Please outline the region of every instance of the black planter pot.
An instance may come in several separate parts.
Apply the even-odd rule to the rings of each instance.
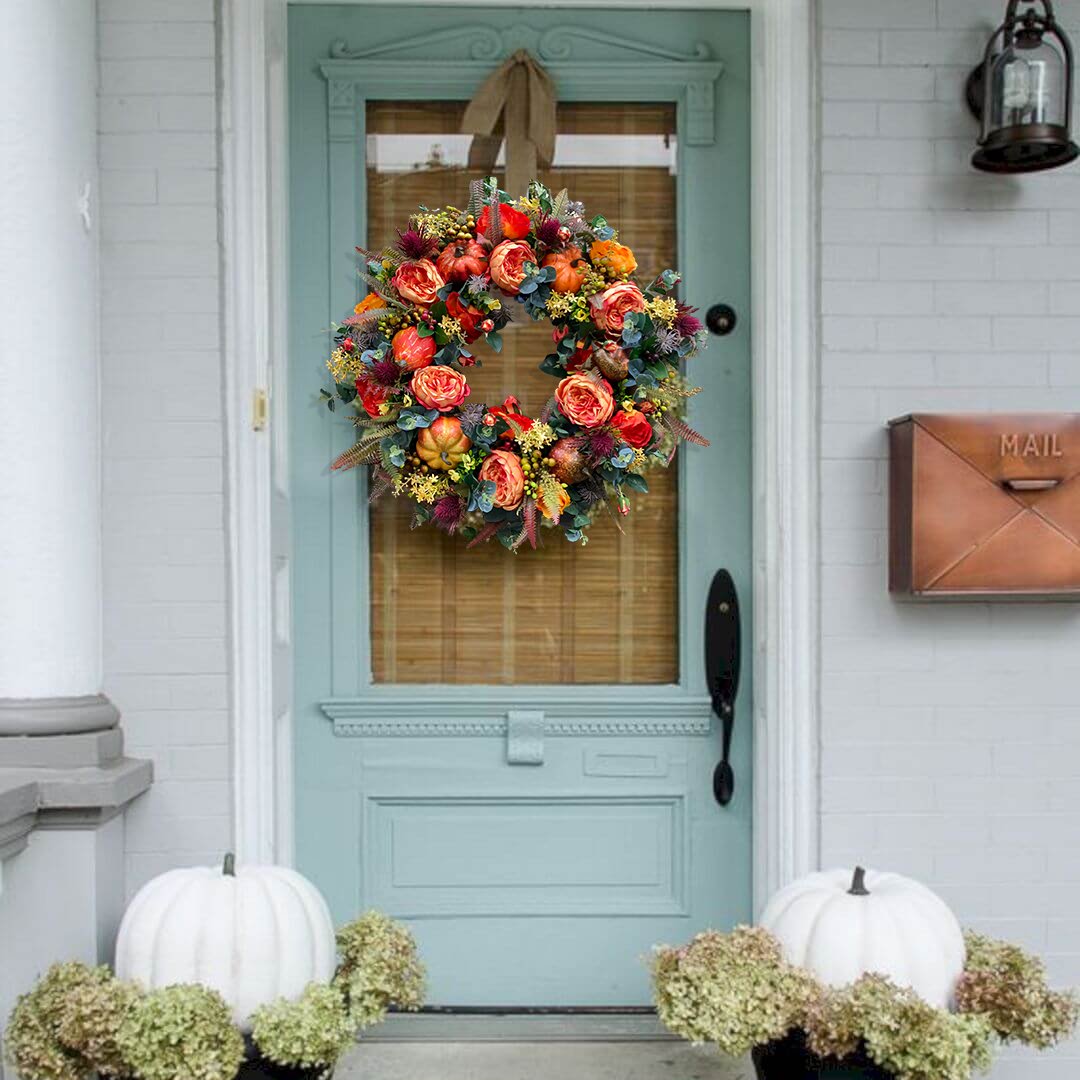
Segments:
[[[754,1049],[752,1057],[758,1080],[895,1080],[894,1075],[880,1067],[860,1051],[841,1060],[833,1058],[820,1058],[807,1047],[804,1034],[800,1031],[794,1031],[784,1038]]]
[[[327,1073],[318,1068],[307,1069],[282,1066],[263,1057],[250,1037],[245,1035],[245,1056],[235,1080],[321,1080],[328,1080],[333,1074],[332,1070]]]

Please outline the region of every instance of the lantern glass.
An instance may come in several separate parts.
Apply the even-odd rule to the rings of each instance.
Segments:
[[[988,134],[999,129],[1033,124],[1065,126],[1067,119],[1067,83],[1065,62],[1060,52],[1043,38],[1028,44],[1023,37],[996,57],[993,63],[987,93],[986,125]]]

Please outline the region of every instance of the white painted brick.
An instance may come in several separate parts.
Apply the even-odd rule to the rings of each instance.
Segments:
[[[879,255],[879,248],[845,244],[834,244],[824,243],[821,250],[822,278],[826,280],[840,279],[844,280],[873,279],[878,277]]]
[[[1046,284],[1026,284],[1020,293],[1014,283],[982,282],[939,282],[934,286],[935,310],[940,314],[969,315],[973,314],[992,315],[1016,309],[1018,301],[1022,298],[1024,310],[1031,314],[1047,314],[1050,310],[1049,293]]]
[[[1011,387],[1044,386],[1048,383],[1048,362],[1046,358],[1028,353],[1002,354],[991,352],[969,354],[952,354],[937,356],[934,361],[935,380],[939,385],[957,387],[975,387],[992,385]],[[986,661],[982,655],[981,664]]]
[[[135,310],[146,312],[160,312],[216,314],[220,307],[220,289],[216,278],[200,277],[148,277],[144,278],[113,278],[102,284],[102,310],[105,315],[117,315]]]
[[[827,137],[821,140],[821,155],[824,170],[829,173],[884,175],[893,174],[924,174],[933,171],[935,162],[934,144],[928,140],[870,138],[855,139]]]
[[[141,133],[102,134],[99,139],[99,157],[102,167],[108,169],[145,168],[148,162],[154,162],[157,167],[176,168],[211,168],[217,166],[217,150],[216,137],[211,133],[195,132],[155,132]]]
[[[875,135],[878,130],[878,108],[873,102],[826,102],[822,110],[822,130],[825,135],[858,137]]]
[[[171,95],[162,97],[158,102],[159,126],[162,131],[193,132],[214,132],[217,122],[215,97],[207,95]]]
[[[98,19],[100,24],[125,21],[165,23],[191,21],[212,23],[214,19],[214,0],[98,0]],[[161,32],[168,33],[172,28],[164,27]]]
[[[216,204],[218,176],[215,169],[204,169],[171,168],[158,170],[158,185],[160,202],[180,204]]]
[[[882,49],[881,53],[883,65],[960,65],[969,68],[974,67],[986,44],[986,35],[968,30],[960,31],[944,31],[936,28],[931,30],[917,31],[887,30],[881,34]]]
[[[971,244],[981,246],[992,244],[1002,248],[1029,245],[1045,246],[1047,239],[1047,228],[1048,218],[1046,213],[1030,211],[1009,213],[1000,211],[937,212],[935,216],[937,241],[946,245]]]
[[[172,276],[217,277],[220,255],[216,243],[196,244],[168,244],[149,242],[102,244],[103,280],[107,282],[113,277],[126,278],[149,276],[168,277]]]
[[[929,211],[875,209],[871,210],[848,210],[830,209],[822,212],[822,236],[825,241],[839,242],[856,235],[861,242],[872,244],[906,244],[928,242],[933,239],[935,231],[934,215]]]
[[[857,65],[864,66],[878,63],[880,59],[880,34],[874,30],[853,30],[834,28],[820,38],[820,62],[824,65]]]
[[[946,247],[938,244],[890,247],[882,248],[880,260],[880,275],[883,280],[932,280],[937,281],[958,280],[970,281],[992,277],[993,248],[987,247]]]
[[[980,345],[987,346],[991,345],[991,331],[987,320],[963,317],[950,318],[935,316],[915,319],[888,317],[878,320],[878,340],[881,348],[894,351],[959,350],[964,351]],[[995,328],[995,343],[998,336]]]
[[[824,208],[849,208],[856,209],[871,208],[878,205],[878,193],[879,177],[841,175],[827,175],[822,178],[821,200]]]
[[[934,313],[934,287],[928,283],[888,283],[849,281],[830,281],[823,284],[822,292],[822,312],[827,315],[855,315],[869,312],[878,315],[908,314],[914,316]]]
[[[1080,351],[1054,355],[1050,359],[1050,383],[1055,386],[1068,386],[1075,387],[1080,386]]]
[[[99,57],[103,60],[130,59],[136,60],[186,58],[208,58],[214,55],[214,25],[210,22],[191,22],[172,25],[165,29],[157,22],[124,21],[120,22],[102,22],[99,35]]]
[[[147,169],[141,170],[102,170],[99,179],[101,202],[103,206],[153,203],[157,201],[157,176],[154,170]],[[107,209],[104,216],[109,217]]]
[[[1080,211],[1064,211],[1056,210],[1049,213],[1049,236],[1051,244],[1080,245]]]
[[[859,350],[875,347],[877,339],[877,322],[869,316],[860,318],[840,316],[822,318],[822,343],[826,348]]]
[[[102,240],[106,243],[160,242],[166,244],[200,244],[213,245],[218,235],[218,224],[216,208],[209,206],[156,206],[128,206],[124,212],[108,215],[102,225]]]
[[[876,394],[871,390],[840,388],[826,384],[822,389],[820,406],[822,417],[825,422],[852,422],[856,421],[867,422],[875,420],[878,416],[877,399]]]
[[[1053,314],[1068,315],[1075,315],[1080,314],[1080,282],[1068,282],[1058,281],[1052,283],[1050,287],[1050,300],[1049,309]],[[1023,295],[1024,310],[1037,315],[1037,310],[1033,311],[1028,302],[1028,289],[1026,287]]]
[[[1048,350],[1062,350],[1075,346],[1080,340],[1080,317],[1003,317],[993,319],[993,339],[995,346],[1008,349],[1026,348]]]
[[[903,0],[902,4],[889,0],[885,2],[867,2],[863,0],[822,0],[820,16],[822,27],[856,28],[933,27],[936,21],[935,0]]]
[[[869,352],[865,353],[835,353],[826,351],[823,356],[822,375],[824,384],[831,387],[842,386],[882,387],[923,386],[934,382],[934,362],[931,354]]]
[[[822,97],[825,102],[847,101],[862,102],[889,101],[932,101],[934,96],[934,80],[932,70],[923,67],[891,68],[886,77],[878,66],[828,66],[822,70]]]
[[[935,102],[903,102],[899,103],[884,103],[878,106],[878,130],[883,137],[921,139],[953,136],[966,132],[967,122],[954,104]]]
[[[823,422],[821,426],[820,447],[822,459],[848,459],[854,457],[885,457],[887,453],[887,442],[884,427],[879,422],[857,424],[853,423],[831,423]]]
[[[158,102],[154,97],[136,96],[101,96],[99,100],[99,132],[104,133],[114,133],[156,131],[158,124]]]
[[[103,60],[99,67],[102,92],[109,95],[158,94],[200,94],[213,92],[215,75],[214,62],[210,59],[178,59],[156,60]]]

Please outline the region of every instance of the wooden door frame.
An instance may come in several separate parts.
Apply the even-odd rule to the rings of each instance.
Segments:
[[[818,866],[818,376],[817,367],[817,281],[815,0],[590,0],[590,7],[750,10],[753,55],[752,114],[752,285],[754,720],[753,870],[755,911],[781,885]],[[223,0],[221,25],[222,91],[221,104],[229,609],[235,849],[246,862],[292,862],[291,713],[273,713],[288,675],[280,660],[289,637],[288,567],[274,567],[272,538],[274,485],[287,477],[285,371],[287,332],[287,128],[286,17],[289,0]],[[252,412],[259,393],[269,393],[268,423],[259,425]],[[498,0],[451,0],[464,6],[507,7]],[[420,0],[366,0],[403,6]],[[574,0],[556,0],[548,6],[574,6]]]

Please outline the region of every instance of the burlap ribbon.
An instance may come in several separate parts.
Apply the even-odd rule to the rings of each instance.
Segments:
[[[481,84],[465,111],[461,131],[474,134],[469,154],[469,167],[489,172],[493,169],[501,139],[493,133],[501,114],[506,142],[506,169],[505,190],[513,197],[525,194],[529,181],[537,176],[539,165],[550,166],[554,155],[556,128],[556,96],[552,78],[525,49],[517,51]]]

